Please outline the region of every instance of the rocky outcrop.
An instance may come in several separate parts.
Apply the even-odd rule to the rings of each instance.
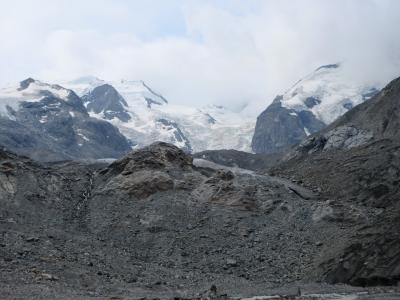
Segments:
[[[105,177],[110,177],[110,179],[104,187],[104,192],[113,192],[122,190],[140,199],[146,198],[153,194],[164,191],[173,190],[177,184],[176,180],[182,180],[181,174],[186,170],[191,170],[192,162],[192,158],[177,148],[164,143],[158,143],[134,152],[111,164],[108,170],[104,173]]]
[[[373,136],[372,132],[345,125],[337,127],[323,134],[311,137],[306,139],[297,146],[294,151],[290,152],[286,155],[286,159],[288,159],[301,155],[305,153],[310,154],[320,151],[324,151],[337,149],[342,150],[360,146],[372,140]]]

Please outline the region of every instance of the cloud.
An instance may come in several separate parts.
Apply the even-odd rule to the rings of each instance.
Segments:
[[[5,71],[0,76],[0,82],[18,81],[27,76],[34,76],[50,81],[55,81],[92,74],[108,80],[131,79],[142,79],[165,95],[170,101],[195,105],[216,103],[238,108],[249,102],[250,112],[259,112],[278,94],[283,92],[296,81],[320,65],[343,61],[348,70],[349,80],[382,84],[400,74],[400,35],[396,32],[400,14],[400,2],[395,0],[346,0],[324,1],[314,0],[250,1],[121,1],[55,1],[43,0],[38,1],[10,1],[0,6],[0,37],[3,42],[0,51],[0,67]]]

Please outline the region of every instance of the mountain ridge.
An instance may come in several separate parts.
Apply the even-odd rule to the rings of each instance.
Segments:
[[[29,156],[38,160],[53,160],[118,157],[130,150],[129,142],[121,135],[117,129],[107,122],[91,118],[87,112],[82,100],[71,90],[66,89],[58,85],[53,85],[29,78],[18,85],[0,89],[0,144],[15,152]]]
[[[369,99],[378,93],[377,89],[369,84],[356,84],[349,81],[346,75],[345,65],[337,64],[330,64],[318,68],[314,71],[300,80],[289,89],[282,96],[277,96],[270,106],[258,116],[252,143],[252,150],[256,153],[268,153],[281,152],[288,149],[293,145],[299,143],[309,135],[322,129],[331,123],[346,112],[364,101]]]

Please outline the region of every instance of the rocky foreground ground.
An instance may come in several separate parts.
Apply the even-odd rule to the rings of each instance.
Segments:
[[[334,213],[326,213],[327,200],[320,189],[282,178],[253,173],[242,169],[231,169],[192,158],[176,147],[163,143],[158,143],[133,152],[109,165],[68,162],[43,165],[5,151],[0,152],[0,289],[4,299],[87,299],[93,297],[104,299],[174,299],[221,299],[223,293],[233,299],[260,295],[287,294],[295,295],[300,286],[303,293],[359,292],[363,289],[321,284],[317,282],[339,282],[332,275],[331,259],[338,258],[346,248],[369,211],[360,211],[348,205],[335,206]],[[214,284],[218,289],[214,296],[208,293]],[[382,290],[370,290],[375,294]]]

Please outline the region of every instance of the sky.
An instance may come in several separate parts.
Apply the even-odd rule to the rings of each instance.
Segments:
[[[187,0],[0,0],[0,85],[21,81],[29,76],[52,83],[92,75],[107,80],[143,80],[173,103],[200,106],[213,103],[237,109],[247,106],[248,111],[256,112],[266,107],[277,94],[281,94],[298,80],[321,65],[340,62],[346,64],[351,80],[383,85],[400,74],[400,0],[390,0]]]

